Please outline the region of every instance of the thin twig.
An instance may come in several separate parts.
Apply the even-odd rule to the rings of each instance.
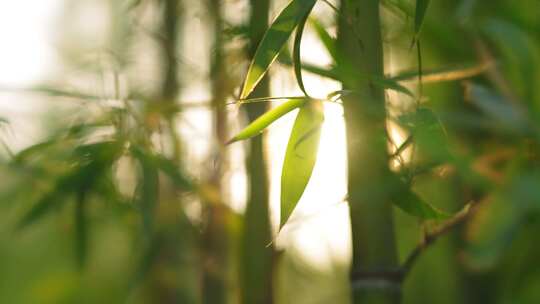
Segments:
[[[431,231],[425,233],[424,240],[413,249],[405,261],[401,268],[402,279],[405,279],[408,274],[418,259],[426,249],[430,247],[440,237],[444,235],[456,227],[464,223],[476,213],[480,206],[488,200],[484,199],[482,202],[478,203],[471,202],[469,205],[469,208],[465,208],[460,212],[446,222],[440,226]]]

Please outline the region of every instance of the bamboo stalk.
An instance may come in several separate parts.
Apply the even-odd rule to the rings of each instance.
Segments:
[[[344,98],[344,109],[347,133],[348,165],[348,190],[352,236],[353,258],[351,270],[351,284],[353,303],[399,303],[401,286],[399,276],[394,275],[399,268],[397,259],[392,208],[387,192],[384,187],[388,182],[389,176],[387,142],[385,97],[383,88],[373,84],[368,78],[356,76],[358,71],[377,77],[384,77],[383,51],[378,0],[343,0],[340,11],[338,40],[340,56],[338,66],[343,88],[357,92]]]
[[[144,189],[145,194],[151,196],[147,191],[156,191],[154,216],[155,226],[151,234],[152,239],[148,243],[146,256],[142,260],[149,259],[143,263],[143,267],[149,267],[153,275],[150,287],[152,292],[149,296],[156,301],[163,303],[194,303],[193,284],[184,278],[195,272],[192,266],[184,262],[187,257],[191,257],[195,245],[191,236],[192,230],[185,217],[181,215],[180,204],[169,203],[177,200],[177,196],[172,195],[165,186],[158,174],[158,169],[148,163],[148,167],[142,169],[148,171],[144,176],[152,176],[155,182],[150,189]],[[160,46],[162,73],[160,85],[155,100],[170,108],[175,108],[179,91],[179,82],[178,77],[179,67],[176,58],[179,47],[179,31],[182,16],[180,8],[181,0],[165,0],[160,3],[161,23],[159,33],[162,38]],[[167,136],[173,147],[172,153],[179,166],[182,160],[180,153],[180,141],[175,126],[175,112],[161,114],[168,130],[161,136]],[[176,274],[180,271],[186,276],[180,278],[172,284],[164,279],[163,269],[167,269]]]
[[[266,246],[271,239],[271,228],[269,208],[269,180],[264,153],[264,140],[262,136],[258,136],[250,140],[248,154],[245,161],[249,190],[248,199],[244,219],[244,224],[242,233],[240,270],[241,286],[241,302],[245,304],[269,304],[273,303],[272,285],[273,269],[272,257],[274,248]],[[269,0],[251,0],[249,27],[249,54],[252,58],[256,49],[266,30],[269,16]],[[265,112],[267,108],[266,103],[256,103],[246,106],[249,120],[252,121]],[[249,98],[265,97],[270,96],[269,87],[269,80],[266,76]]]
[[[228,210],[221,198],[215,202],[205,202],[205,218],[206,226],[204,227],[202,243],[203,265],[202,291],[203,303],[208,304],[222,304],[227,302],[227,256],[228,249],[227,222]],[[211,72],[210,76],[212,93],[213,129],[217,147],[215,163],[209,186],[222,198],[224,191],[222,181],[223,173],[225,172],[227,156],[224,144],[227,139],[227,120],[225,106],[227,93],[226,72],[224,64],[222,5],[222,0],[208,0],[208,6],[214,38],[211,61]]]

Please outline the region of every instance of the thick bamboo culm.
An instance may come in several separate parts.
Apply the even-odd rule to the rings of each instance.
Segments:
[[[344,88],[356,92],[344,98],[344,109],[347,133],[348,165],[348,193],[352,234],[353,261],[350,274],[353,303],[360,304],[378,303],[382,304],[399,303],[400,297],[400,279],[394,275],[398,266],[392,208],[387,192],[383,187],[388,184],[390,172],[388,166],[385,96],[382,87],[374,85],[367,77],[359,77],[356,71],[377,77],[384,77],[383,49],[381,35],[381,23],[379,13],[379,0],[343,0],[340,8],[338,42],[341,58],[338,64]]]

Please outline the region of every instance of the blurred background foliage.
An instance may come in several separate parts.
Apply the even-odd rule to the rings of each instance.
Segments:
[[[0,122],[1,157],[0,176],[0,303],[237,303],[246,298],[240,274],[243,214],[247,194],[244,159],[246,145],[222,146],[249,118],[240,107],[225,105],[235,100],[249,61],[249,0],[130,0],[61,0],[54,22],[55,65],[38,81],[26,86],[2,86]],[[389,126],[397,130],[394,171],[425,201],[446,212],[458,212],[465,207],[475,211],[422,253],[403,283],[403,303],[540,303],[540,247],[537,234],[540,228],[540,74],[540,0],[491,0],[431,1],[420,38],[421,78],[417,72],[420,61],[415,48],[410,47],[413,31],[415,0],[382,0],[383,35],[387,76],[414,91],[414,98],[388,91]],[[328,255],[320,265],[304,258],[318,248],[295,246],[266,246],[273,263],[273,303],[349,303],[348,260]],[[305,73],[311,77],[333,78],[332,40],[336,33],[336,12],[320,0],[307,27]],[[396,230],[400,260],[404,261],[442,221],[420,219],[395,209]],[[271,68],[273,96],[284,83],[294,83],[287,52],[282,53],[279,66]],[[22,105],[31,115],[21,116],[7,110],[9,102]],[[270,19],[288,2],[275,0],[270,2]],[[250,267],[263,267],[265,261],[251,261]],[[270,238],[252,246],[270,243]],[[270,160],[268,167],[280,166]],[[324,217],[324,208],[315,214]]]

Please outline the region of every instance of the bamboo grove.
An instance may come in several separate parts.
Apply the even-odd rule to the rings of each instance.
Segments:
[[[29,95],[46,100],[69,101],[69,117],[60,117],[39,141],[17,149],[4,140],[11,119],[0,113],[2,149],[2,213],[0,257],[7,270],[1,280],[12,281],[0,290],[0,303],[204,303],[208,304],[343,303],[536,303],[540,300],[539,246],[535,235],[540,223],[540,123],[540,95],[537,89],[540,78],[540,1],[513,1],[345,0],[163,0],[99,1],[110,13],[110,37],[102,51],[106,64],[83,64],[71,45],[62,50],[66,63],[102,80],[103,92],[68,85],[68,79],[26,88],[1,88],[22,98]],[[318,165],[326,119],[330,105],[341,109],[346,141],[346,196],[348,232],[347,261],[327,270],[302,260],[301,255],[279,242],[293,224],[303,226],[302,217],[294,217]],[[276,145],[267,134],[292,117],[286,145]],[[324,79],[336,85],[321,95],[309,79]],[[203,100],[186,99],[193,82],[203,88]],[[314,48],[326,55],[328,65],[306,59]],[[276,94],[280,76],[295,93],[287,95]],[[233,206],[238,188],[246,203],[241,209]],[[137,66],[138,59],[150,62],[148,70]],[[196,53],[198,62],[189,63],[188,52]],[[206,67],[198,75],[191,65]],[[196,127],[206,130],[203,135],[193,131]],[[273,154],[284,155],[282,163]]]

